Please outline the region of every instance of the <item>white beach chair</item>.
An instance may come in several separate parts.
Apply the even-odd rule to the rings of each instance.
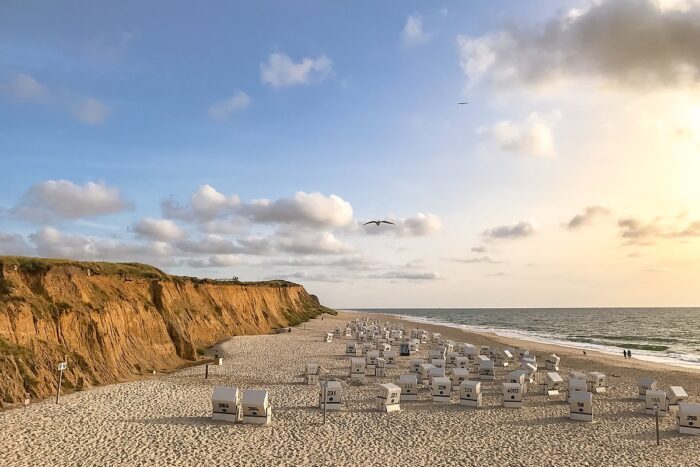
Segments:
[[[358,355],[357,351],[358,347],[357,343],[353,342],[348,342],[350,343],[346,343],[346,356],[356,356]]]
[[[400,411],[400,404],[401,388],[393,383],[380,384],[376,398],[376,408],[380,411],[389,413],[390,412],[395,412]]]
[[[550,371],[558,372],[559,371],[560,357],[555,354],[550,354],[552,355],[547,356],[545,363],[546,365],[546,369]]]
[[[464,406],[473,407],[481,407],[482,405],[481,383],[477,381],[467,381],[462,382],[460,386],[460,399],[459,404]]]
[[[657,409],[659,416],[666,416],[668,412],[668,400],[666,391],[654,389],[650,389],[645,391],[645,414],[650,415],[655,415]]]
[[[523,395],[524,389],[520,384],[514,383],[503,383],[502,388],[502,394],[503,406],[507,408],[523,408]]]
[[[501,350],[497,352],[496,353],[495,357],[496,361],[496,365],[503,367],[508,367],[510,362],[511,361],[513,357],[512,353],[508,350]]]
[[[456,359],[459,358],[459,352],[449,351],[446,355],[446,367],[449,368],[454,368],[456,365]]]
[[[638,385],[639,399],[645,400],[646,396],[646,392],[649,390],[655,390],[657,387],[657,381],[650,377],[644,377],[638,380]]]
[[[485,356],[488,357],[490,356],[490,348],[489,346],[481,345],[479,351],[479,355]]]
[[[436,377],[433,378],[430,390],[431,390],[432,402],[451,403],[451,394],[452,384],[449,378],[445,377]]]
[[[428,384],[432,386],[433,382],[435,378],[439,378],[446,377],[445,369],[439,367],[433,366],[429,369],[428,374]]]
[[[421,363],[419,366],[419,375],[421,382],[421,384],[425,385],[429,384],[430,380],[430,369],[435,368],[432,364],[428,363]]]
[[[494,362],[488,358],[480,361],[478,371],[480,380],[495,380],[495,371]]]
[[[570,405],[570,418],[573,420],[592,422],[593,418],[592,403],[593,405],[593,396],[591,393],[583,391],[579,391],[571,394],[569,401]]]
[[[605,382],[606,378],[605,374],[598,372],[592,372],[587,374],[587,391],[593,393],[598,394],[606,392]]]
[[[679,405],[678,415],[679,425],[679,432],[683,434],[700,435],[700,404],[693,404],[685,402],[681,402]]]
[[[379,349],[382,353],[383,354],[385,352],[391,351],[391,345],[387,343],[384,343],[379,345]]]
[[[680,403],[684,401],[688,398],[688,394],[686,392],[682,387],[678,386],[670,386],[668,393],[668,402],[669,406],[676,406]]]
[[[365,359],[359,357],[351,358],[350,371],[350,379],[354,380],[365,381],[366,365]]]
[[[387,368],[395,368],[397,367],[398,359],[398,355],[396,351],[385,351],[383,354],[383,358],[385,359]]]
[[[261,425],[269,425],[271,422],[271,418],[272,408],[269,402],[268,390],[246,390],[244,393],[242,403],[243,419],[243,423]]]
[[[456,358],[455,363],[455,368],[459,368],[468,369],[470,365],[469,358],[465,356],[460,356]]]
[[[409,363],[409,372],[413,374],[418,374],[420,369],[420,365],[427,362],[421,359],[411,359]]]
[[[338,411],[342,409],[342,384],[338,381],[327,381],[320,386],[319,400],[321,409],[333,410]],[[324,397],[324,385],[325,387],[325,400]]]
[[[572,400],[572,395],[577,392],[588,392],[588,388],[587,381],[579,379],[572,379],[570,378],[568,382],[568,397],[567,399],[570,404]]]
[[[545,376],[544,382],[542,384],[542,390],[543,394],[551,396],[559,394],[559,388],[563,383],[563,379],[558,373],[554,372],[547,372]]]
[[[508,373],[506,376],[505,382],[512,383],[516,383],[522,385],[520,386],[525,386],[526,382],[526,378],[527,372],[522,369],[518,369]]]
[[[212,399],[212,419],[230,422],[234,423],[240,421],[241,417],[240,402],[240,394],[238,388],[234,387],[219,386],[215,386],[213,390]]]
[[[442,359],[435,359],[431,361],[432,365],[438,368],[442,368],[444,371],[446,368],[446,360]]]
[[[306,363],[305,379],[305,384],[310,385],[318,384],[319,380],[320,369],[318,364],[314,363]]]
[[[465,368],[453,368],[450,378],[452,383],[452,387],[455,388],[460,387],[461,383],[469,379],[469,369]]]
[[[453,352],[455,349],[456,344],[454,340],[446,340],[444,344],[447,353]]]
[[[401,375],[399,379],[399,385],[401,389],[401,400],[406,401],[413,401],[418,399],[418,380],[417,375],[413,374],[407,375]]]
[[[328,343],[332,342],[333,338],[333,333],[329,333],[331,332],[327,333],[326,334],[324,341]]]

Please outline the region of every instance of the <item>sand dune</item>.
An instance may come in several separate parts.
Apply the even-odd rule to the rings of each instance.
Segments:
[[[318,466],[341,465],[557,465],[699,465],[700,437],[678,435],[674,414],[661,419],[661,447],[655,445],[653,417],[643,415],[643,404],[637,399],[636,377],[652,373],[663,387],[680,383],[697,403],[700,380],[697,373],[663,368],[644,369],[615,367],[615,361],[563,356],[561,374],[573,368],[585,371],[596,369],[621,376],[610,380],[608,393],[594,396],[595,423],[585,423],[568,421],[564,396],[548,397],[528,394],[524,409],[503,409],[499,404],[500,381],[485,383],[483,409],[430,403],[427,389],[422,389],[419,402],[402,402],[400,413],[385,414],[374,411],[376,383],[397,381],[399,375],[408,372],[406,359],[385,378],[369,378],[364,386],[351,385],[346,382],[349,364],[344,354],[346,339],[322,343],[321,334],[355,316],[343,314],[334,318],[317,319],[289,334],[236,337],[219,346],[225,364],[211,368],[209,380],[203,379],[204,367],[194,367],[144,380],[96,388],[63,397],[59,406],[50,401],[0,413],[0,465],[14,466],[61,465],[307,465]],[[211,395],[214,385],[234,385],[240,388],[266,388],[270,391],[273,408],[273,423],[271,428],[211,421]],[[306,362],[318,362],[344,383],[344,411],[328,413],[327,425],[322,425],[322,412],[317,409],[318,387],[303,385],[300,376]],[[460,330],[443,328],[443,335],[471,342]]]

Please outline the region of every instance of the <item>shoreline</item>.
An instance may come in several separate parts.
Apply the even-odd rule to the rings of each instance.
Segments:
[[[357,316],[366,316],[372,319],[378,319],[402,322],[409,328],[420,327],[432,332],[440,332],[444,335],[448,335],[456,341],[467,341],[476,345],[493,345],[502,347],[527,348],[537,354],[543,354],[555,353],[559,356],[575,360],[589,360],[593,359],[604,365],[640,370],[681,372],[700,376],[700,366],[691,367],[639,359],[633,356],[632,359],[624,359],[622,356],[587,348],[585,356],[580,348],[566,346],[559,343],[547,343],[523,338],[499,335],[493,332],[485,331],[478,331],[450,325],[425,321],[413,320],[399,314],[371,312],[344,309],[338,311],[345,319],[350,320]]]

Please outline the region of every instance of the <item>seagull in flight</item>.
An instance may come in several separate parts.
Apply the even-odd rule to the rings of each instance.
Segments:
[[[376,226],[378,226],[383,223],[388,224],[395,225],[394,223],[389,221],[383,220],[372,220],[374,221],[369,221],[363,224],[364,225],[372,224],[376,224]]]
[[[466,105],[469,103],[467,102],[458,102],[458,105]]]

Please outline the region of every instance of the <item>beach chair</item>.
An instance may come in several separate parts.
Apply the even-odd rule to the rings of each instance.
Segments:
[[[320,408],[323,409],[339,411],[342,407],[342,384],[338,381],[328,381],[320,385],[319,399],[320,403]],[[324,385],[325,387],[325,399],[324,396]]]
[[[446,369],[446,360],[444,359],[434,359],[430,362],[436,367],[441,368],[444,370]]]
[[[451,396],[452,384],[449,378],[445,377],[435,377],[432,381],[430,390],[433,402],[447,403],[451,403]]]
[[[439,360],[444,359],[444,355],[440,349],[437,349],[433,348],[428,351],[428,358],[430,363],[433,363],[433,360]]]
[[[495,356],[496,364],[500,367],[508,367],[510,362],[513,357],[512,353],[508,350],[501,350],[497,351]]]
[[[459,368],[468,369],[469,367],[469,358],[465,356],[460,356],[455,359],[455,368]]]
[[[606,375],[599,372],[592,372],[587,374],[587,391],[596,394],[605,393],[606,389],[605,385]]]
[[[527,372],[522,369],[518,369],[508,373],[506,376],[505,382],[512,383],[516,383],[522,385],[520,386],[525,386],[526,382],[526,378]]]
[[[639,399],[645,400],[646,396],[646,392],[649,390],[655,390],[657,387],[657,381],[650,377],[644,377],[638,380],[638,387]]]
[[[383,354],[383,358],[385,359],[387,368],[396,368],[397,366],[398,359],[398,355],[396,351],[385,351]]]
[[[374,376],[379,377],[385,377],[387,369],[386,360],[384,357],[379,357],[377,360],[377,364],[375,368],[375,372]]]
[[[456,360],[459,356],[459,352],[449,351],[446,355],[446,367],[449,368],[454,368],[456,365]]]
[[[424,363],[425,363],[425,361],[421,359],[411,359],[409,363],[409,372],[413,374],[418,374],[420,371],[420,365]]]
[[[340,326],[336,326],[334,330],[334,336],[338,338],[340,338],[342,334],[342,327]]]
[[[580,421],[593,422],[593,414],[592,410],[593,396],[591,393],[583,391],[579,391],[571,394],[569,401],[570,407],[570,419]]]
[[[399,355],[402,356],[408,357],[411,355],[410,344],[407,342],[403,343],[400,343],[399,348]]]
[[[469,370],[466,368],[454,368],[450,376],[453,388],[458,388],[462,382],[469,379]]]
[[[329,333],[331,332],[327,333],[326,333],[324,341],[327,343],[328,343],[332,342],[333,338],[333,333]]]
[[[487,358],[479,361],[479,366],[478,370],[479,378],[482,380],[495,380],[495,371],[494,362]],[[484,358],[481,355],[480,358]]]
[[[242,403],[243,419],[243,423],[261,425],[269,425],[271,422],[271,418],[272,408],[269,402],[269,398],[268,391],[264,390],[246,390],[244,393]]]
[[[477,381],[467,381],[462,382],[460,386],[460,399],[459,404],[464,406],[473,407],[481,407],[482,405],[481,383]]]
[[[411,339],[408,343],[410,352],[415,352],[419,351],[419,348],[420,340],[416,339]]]
[[[219,386],[215,386],[213,390],[212,399],[212,419],[215,420],[225,421],[234,423],[241,420],[240,399],[240,394],[238,388],[234,387]]]
[[[676,406],[680,403],[684,401],[688,398],[688,394],[686,392],[682,387],[678,386],[670,386],[668,393],[668,402],[669,406]]]
[[[430,380],[430,370],[435,367],[432,364],[428,363],[421,363],[419,366],[419,374],[421,382],[421,384],[425,385],[429,384]]]
[[[406,401],[411,401],[418,400],[418,380],[417,375],[413,374],[407,375],[401,375],[399,379],[399,385],[401,389],[401,400]]]
[[[401,388],[393,383],[387,383],[379,385],[379,386],[376,398],[376,408],[380,411],[389,413],[392,412],[396,412],[400,411],[400,404]]]
[[[464,356],[468,357],[471,363],[475,363],[477,358],[478,353],[478,349],[473,345],[469,344],[467,344],[465,348],[465,352]]]
[[[655,415],[658,409],[658,416],[666,416],[668,412],[668,400],[666,391],[655,389],[650,389],[645,391],[645,414],[650,415]]]
[[[434,378],[446,377],[445,369],[440,367],[432,366],[428,371],[428,384],[432,386]]]
[[[350,342],[346,344],[346,356],[358,356],[358,349],[361,349],[361,347],[358,347],[357,343],[354,342]],[[360,353],[361,355],[361,350]]]
[[[503,383],[502,388],[502,396],[503,406],[507,408],[523,408],[523,395],[524,389],[520,384],[514,383]]]
[[[319,380],[319,376],[320,372],[319,365],[315,363],[306,363],[305,380],[305,384],[310,385],[318,384]]]
[[[546,361],[545,359],[546,368],[549,372],[550,371],[558,372],[559,370],[560,357],[555,354],[550,354],[552,355],[547,356]]]
[[[456,344],[454,340],[446,340],[444,343],[444,347],[446,347],[446,352],[449,353],[454,351],[455,349]]]
[[[479,355],[485,356],[488,357],[490,356],[490,348],[489,346],[481,345],[479,351]]]
[[[518,361],[520,361],[524,358],[526,358],[530,356],[530,351],[526,349],[520,348],[519,348],[516,353],[517,355]]]
[[[439,333],[434,333],[436,332],[432,333],[431,334],[431,340],[432,342],[436,342],[440,340],[441,340],[441,334]]]
[[[679,405],[678,415],[679,425],[679,432],[683,434],[700,435],[700,404],[693,404],[685,402],[681,402]]]
[[[571,403],[573,394],[577,392],[588,392],[588,388],[587,381],[579,379],[572,379],[570,378],[568,382],[568,397],[567,399],[569,403]]]
[[[377,360],[380,356],[380,352],[377,350],[369,350],[366,354],[365,359],[366,365],[372,365],[376,366],[377,362]]]
[[[364,358],[359,357],[351,358],[350,371],[350,379],[354,380],[365,381],[366,366],[366,362]]]
[[[563,379],[558,373],[554,372],[546,372],[544,381],[542,384],[542,393],[549,396],[558,395],[559,393],[559,388],[563,383]]]
[[[379,349],[382,353],[383,354],[385,352],[391,351],[391,345],[387,343],[383,343],[379,345]]]

